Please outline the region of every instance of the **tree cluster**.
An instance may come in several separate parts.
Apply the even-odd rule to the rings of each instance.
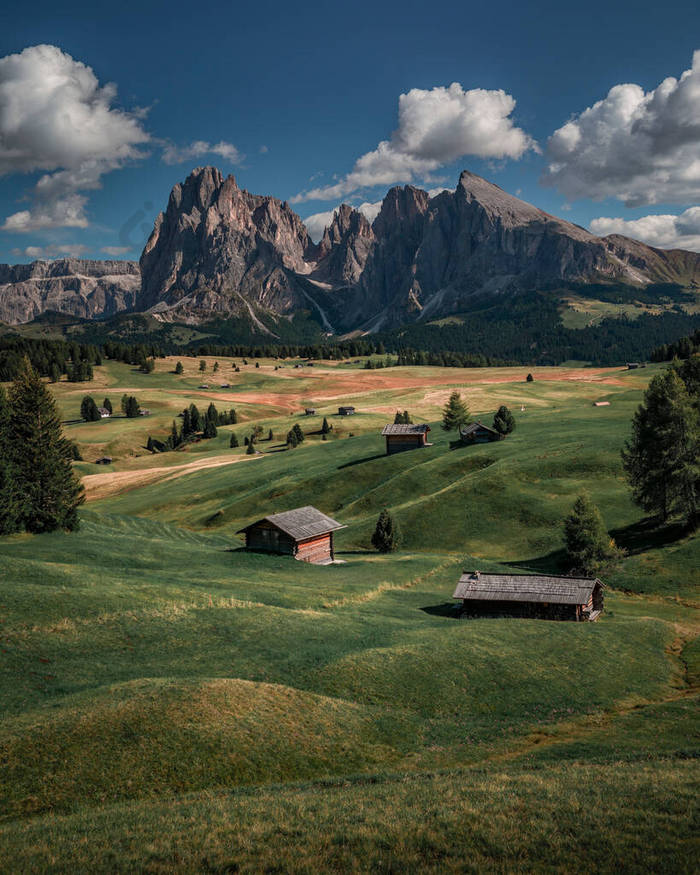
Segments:
[[[402,411],[404,412],[396,411],[394,419],[394,424],[413,424],[413,421],[409,414],[407,410]]]

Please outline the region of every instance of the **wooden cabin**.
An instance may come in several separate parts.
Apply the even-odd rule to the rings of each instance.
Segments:
[[[306,416],[315,416],[316,414],[316,408],[312,407],[307,407],[304,412]]]
[[[100,413],[100,418],[108,418],[111,416],[111,412],[107,408],[103,407],[99,407],[97,408],[99,415]]]
[[[465,571],[459,580],[453,598],[462,601],[462,616],[511,616],[559,620],[586,621],[595,621],[603,610],[604,599],[603,592],[604,586],[598,578],[583,578],[548,576],[543,575],[493,574]]]
[[[496,430],[477,421],[468,425],[460,426],[459,432],[461,441],[465,443],[484,443],[493,441],[502,440],[505,436]]]
[[[408,450],[429,446],[427,442],[427,434],[430,430],[429,426],[424,424],[405,424],[389,424],[385,425],[382,431],[382,436],[386,437],[386,453],[389,455]]]
[[[95,464],[104,465],[108,465],[112,464],[112,457],[107,456],[99,458],[95,462]]]
[[[238,531],[245,534],[246,549],[290,555],[298,560],[318,564],[329,564],[334,561],[334,553],[333,532],[346,526],[322,513],[312,506],[306,506],[297,509],[270,515]]]
[[[610,406],[610,402],[608,401],[595,401],[597,402],[593,402],[593,406],[599,407]]]
[[[338,414],[342,416],[347,416],[355,414],[356,410],[354,406],[342,406],[338,408]]]

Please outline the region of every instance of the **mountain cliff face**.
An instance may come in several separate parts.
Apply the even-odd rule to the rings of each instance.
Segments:
[[[244,316],[261,332],[269,334],[276,318],[290,317],[301,310],[315,311],[327,332],[370,331],[414,321],[435,319],[464,309],[473,296],[491,296],[556,287],[562,283],[617,283],[642,287],[655,281],[700,287],[700,253],[659,250],[618,235],[598,238],[579,226],[553,216],[509,194],[483,178],[464,170],[455,190],[432,197],[414,186],[392,188],[373,223],[347,204],[339,207],[319,244],[313,244],[300,217],[284,201],[248,193],[214,167],[202,167],[173,188],[166,210],[159,215],[138,266],[128,262],[92,262],[73,260],[0,268],[0,319],[9,322],[28,321],[47,308],[93,319],[127,309],[150,312],[162,321],[197,322],[217,316]]]
[[[53,310],[83,318],[92,319],[109,316],[134,306],[141,284],[138,263],[122,261],[94,261],[74,259],[64,259],[51,262],[40,261],[21,265],[0,265],[0,321],[13,324],[31,321],[46,310]]]

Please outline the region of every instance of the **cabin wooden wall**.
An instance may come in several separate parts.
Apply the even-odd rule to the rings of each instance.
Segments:
[[[386,451],[388,455],[425,446],[426,437],[423,433],[418,435],[386,435]]]
[[[549,604],[534,602],[500,601],[480,601],[464,599],[462,615],[467,616],[504,616],[574,621],[578,620],[577,605],[571,604]]]
[[[316,563],[327,561],[333,559],[332,537],[332,533],[327,533],[320,536],[299,542],[297,546],[296,558],[301,561]]]
[[[286,555],[294,555],[296,545],[293,539],[277,529],[268,525],[261,525],[252,527],[246,531],[246,548],[254,550],[260,550],[285,554]]]

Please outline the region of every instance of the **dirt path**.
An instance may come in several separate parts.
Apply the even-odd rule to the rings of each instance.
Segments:
[[[82,482],[85,487],[87,501],[93,501],[102,499],[157,482],[165,482],[201,470],[220,467],[246,461],[253,461],[264,457],[255,455],[235,458],[228,456],[217,456],[193,461],[183,465],[151,468],[136,470],[104,473],[87,475],[82,478]]]

